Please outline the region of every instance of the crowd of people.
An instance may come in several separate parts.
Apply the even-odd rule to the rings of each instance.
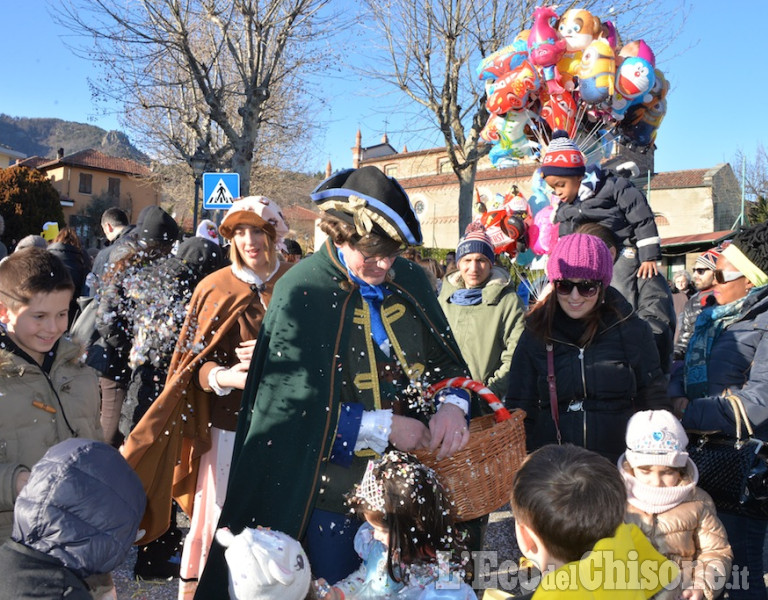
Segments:
[[[488,517],[457,523],[449,494],[437,474],[410,453],[430,448],[442,459],[463,450],[470,441],[469,421],[490,408],[452,378],[469,378],[485,385],[510,410],[524,410],[527,456],[509,492],[519,550],[542,576],[524,597],[594,597],[584,575],[607,557],[643,568],[607,571],[596,587],[618,598],[717,598],[727,587],[730,598],[766,598],[762,566],[766,519],[723,510],[698,484],[699,472],[689,453],[688,431],[733,431],[738,400],[759,439],[768,434],[767,395],[768,223],[747,228],[695,259],[692,277],[679,272],[674,293],[658,269],[660,242],[646,198],[627,179],[590,166],[566,134],[557,133],[542,161],[541,174],[558,199],[559,239],[547,257],[545,289],[503,267],[483,226],[470,226],[443,265],[418,253],[423,233],[407,195],[398,182],[372,166],[342,171],[321,183],[312,194],[326,239],[310,256],[293,240],[279,206],[263,195],[237,199],[218,225],[207,219],[185,240],[172,216],[156,205],[143,210],[134,225],[120,208],[107,209],[100,224],[110,244],[93,257],[81,247],[75,232],[65,227],[52,242],[25,239],[0,264],[0,536],[0,568],[14,575],[0,583],[0,598],[22,598],[26,588],[46,590],[45,598],[116,597],[109,574],[134,542],[140,544],[134,575],[146,579],[179,578],[179,598],[474,599],[472,554],[482,548]],[[186,537],[176,525],[177,509],[191,517]],[[451,379],[433,398],[425,389]],[[487,590],[487,598],[505,598],[503,590]]]

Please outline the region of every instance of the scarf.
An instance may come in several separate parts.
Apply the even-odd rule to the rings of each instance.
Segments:
[[[697,318],[685,357],[684,374],[684,384],[686,395],[691,400],[709,395],[708,372],[708,364],[712,346],[721,333],[725,329],[739,317],[744,303],[749,294],[745,297],[725,305],[720,305],[704,308]]]
[[[386,332],[381,315],[381,307],[385,296],[392,294],[389,290],[385,289],[383,285],[373,285],[366,282],[353,274],[345,262],[344,257],[341,251],[337,248],[337,255],[342,264],[347,268],[347,272],[351,280],[359,286],[361,295],[368,305],[370,314],[371,326],[371,333],[374,340],[381,350],[388,356],[390,356],[391,343]]]
[[[464,306],[479,305],[482,301],[482,288],[462,288],[457,290],[450,296],[450,302],[457,305]]]
[[[657,487],[644,484],[639,481],[622,465],[624,457],[619,458],[618,466],[626,487],[628,503],[642,511],[648,514],[660,514],[672,509],[685,501],[693,492],[697,484],[699,475],[696,466],[689,459],[688,466],[688,473],[678,485],[673,487]]]

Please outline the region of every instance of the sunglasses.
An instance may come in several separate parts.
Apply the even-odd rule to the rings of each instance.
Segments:
[[[697,267],[699,268],[694,268],[693,271],[695,274],[702,275],[706,274],[707,272],[711,270],[712,269],[701,267]]]
[[[576,282],[568,280],[556,280],[554,284],[557,294],[565,296],[570,295],[574,288],[576,288],[578,293],[581,297],[587,298],[595,296],[600,289],[602,282],[589,280],[580,282]]]
[[[714,272],[714,278],[717,283],[722,284],[734,281],[746,276],[738,271],[731,271],[716,269]]]

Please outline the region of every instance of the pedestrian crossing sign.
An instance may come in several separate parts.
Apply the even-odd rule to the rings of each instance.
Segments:
[[[240,197],[240,185],[238,173],[203,173],[203,208],[208,210],[215,209],[229,209],[232,205],[234,199]]]

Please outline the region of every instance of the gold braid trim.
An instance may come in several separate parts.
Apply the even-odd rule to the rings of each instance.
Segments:
[[[354,225],[359,236],[364,236],[370,234],[373,229],[374,224],[378,225],[390,238],[404,243],[406,242],[396,228],[383,216],[369,209],[367,200],[353,194],[344,199],[332,198],[317,204],[322,211],[334,210],[348,214],[352,216],[354,220]]]

